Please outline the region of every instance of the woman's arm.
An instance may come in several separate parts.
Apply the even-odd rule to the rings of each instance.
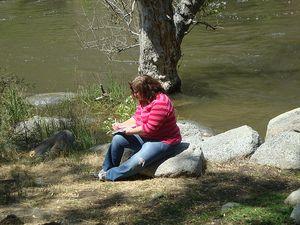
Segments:
[[[144,133],[142,127],[143,126],[137,126],[137,127],[125,129],[125,134],[130,135],[137,134],[139,135]]]
[[[112,130],[117,130],[121,128],[130,127],[134,126],[135,124],[136,126],[136,122],[134,118],[132,116],[131,118],[121,123],[117,123],[113,124],[112,128],[114,129]]]

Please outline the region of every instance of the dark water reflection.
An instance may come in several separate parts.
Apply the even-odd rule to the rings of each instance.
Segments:
[[[265,128],[269,119],[283,112],[299,107],[300,87],[300,2],[295,0],[226,0],[226,10],[219,15],[208,19],[214,25],[217,21],[223,28],[213,32],[205,31],[205,27],[197,27],[185,38],[183,45],[183,59],[180,64],[180,72],[183,83],[183,93],[175,96],[179,118],[195,120],[213,128],[220,132],[245,124],[250,125],[264,136]],[[136,72],[136,65],[109,63],[104,55],[94,50],[81,50],[75,31],[84,21],[82,7],[88,8],[92,1],[76,0],[8,0],[0,2],[0,67],[19,75],[36,84],[35,92],[41,92],[75,90],[79,84],[91,82],[95,79],[101,79],[105,81],[113,73],[115,78],[121,81],[131,79]],[[136,57],[138,52],[133,52],[132,57]]]

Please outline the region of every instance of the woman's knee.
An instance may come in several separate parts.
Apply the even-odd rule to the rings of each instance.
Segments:
[[[143,144],[142,149],[146,150],[147,151],[152,150],[150,151],[155,151],[159,152],[163,151],[165,146],[164,147],[164,143],[160,142],[147,142]]]
[[[142,147],[142,148],[146,149],[151,148],[153,148],[153,143],[151,142],[145,142]]]
[[[122,136],[124,135],[118,134],[117,134],[113,136],[112,140],[112,144],[114,144],[121,145],[126,143],[126,141],[125,137]]]

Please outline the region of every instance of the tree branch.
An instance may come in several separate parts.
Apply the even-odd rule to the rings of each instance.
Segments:
[[[112,0],[104,0],[104,1],[110,10],[125,23],[128,28],[128,30],[131,34],[136,35],[138,36],[139,34],[132,29],[131,25],[132,19],[132,15],[134,10],[135,4],[135,0],[132,3],[130,7],[130,11],[127,10],[127,5],[125,4],[123,0],[118,1]]]
[[[189,28],[190,29],[186,31],[184,35],[186,35],[191,32],[196,25],[201,24],[206,26],[206,30],[211,29],[211,30],[215,30],[221,27],[217,26],[215,26],[208,23],[204,21],[193,21],[193,25]]]
[[[175,9],[175,12],[173,17],[176,29],[176,37],[179,44],[181,43],[184,36],[185,36],[189,29],[192,24],[193,26],[193,20],[197,13],[204,4],[205,4],[206,0],[180,0],[180,1]]]
[[[137,36],[135,36],[139,35],[132,30],[138,30],[136,14],[134,13],[136,0],[98,0],[95,6],[94,5],[94,10],[88,13],[82,8],[86,20],[86,24],[79,23],[79,29],[75,30],[77,36],[82,48],[85,49],[89,48],[93,48],[105,53],[109,60],[113,60],[117,53],[124,52],[129,49],[139,46]],[[98,10],[97,6],[98,2],[104,4],[107,9],[107,13],[103,15],[103,12]],[[128,35],[128,31],[132,34],[136,34],[136,35]]]
[[[202,24],[206,26],[206,30],[210,29],[209,28],[213,30],[215,30],[219,27],[210,24],[204,21],[197,21],[195,24],[195,25]]]

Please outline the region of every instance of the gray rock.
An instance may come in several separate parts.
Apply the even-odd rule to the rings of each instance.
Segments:
[[[251,158],[251,161],[255,162],[262,165],[266,165],[278,167],[282,169],[300,169],[300,133],[292,131],[287,131],[270,138],[263,144],[258,148]]]
[[[221,210],[223,213],[233,208],[241,206],[239,205],[241,204],[234,202],[229,202],[225,204],[224,204],[221,209]]]
[[[168,177],[189,176],[200,176],[204,173],[205,167],[205,161],[201,149],[196,145],[191,144],[193,143],[182,142],[175,150],[173,155],[170,157],[157,162],[152,164],[140,172],[143,175],[154,177]]]
[[[107,143],[103,144],[91,147],[91,148],[87,150],[90,151],[91,151],[99,153],[104,156],[106,153],[109,147],[110,143]]]
[[[299,189],[293,192],[285,199],[284,203],[289,205],[294,206],[298,204],[300,204],[300,187]]]
[[[69,92],[58,92],[56,93],[49,93],[39,94],[32,96],[26,98],[26,99],[28,102],[30,104],[34,106],[46,106],[59,104],[64,102],[67,101],[73,100],[77,95],[75,93]]]
[[[296,224],[300,224],[300,204],[299,204],[295,206],[290,216],[290,218],[292,218],[295,222]]]
[[[181,120],[177,122],[178,127],[179,126],[181,134],[184,140],[185,141],[191,143],[195,143],[207,138],[215,135],[214,131],[210,128],[204,126],[200,124],[193,121],[185,120]]]
[[[38,116],[35,116],[26,121],[23,121],[17,124],[14,130],[14,134],[16,135],[29,136],[33,135],[38,131],[39,131],[41,127],[46,127],[50,129],[63,127],[67,127],[71,125],[71,120],[64,118],[43,117]]]
[[[59,153],[57,152],[66,150],[72,146],[75,140],[75,138],[72,132],[68,130],[65,130],[57,132],[55,134],[45,140],[40,144],[33,150],[30,153],[31,156],[40,156],[48,152],[52,154]]]
[[[216,162],[224,162],[229,161],[233,159],[246,157],[252,154],[257,148],[260,145],[261,141],[259,134],[250,127],[245,125],[238,128],[233,129],[220,134],[209,138],[203,142],[201,146],[205,159],[209,161]]]
[[[291,131],[296,130],[300,131],[300,108],[296,108],[296,109],[289,111],[278,116],[270,120],[267,127],[267,131],[265,140],[269,139],[285,131]]]

